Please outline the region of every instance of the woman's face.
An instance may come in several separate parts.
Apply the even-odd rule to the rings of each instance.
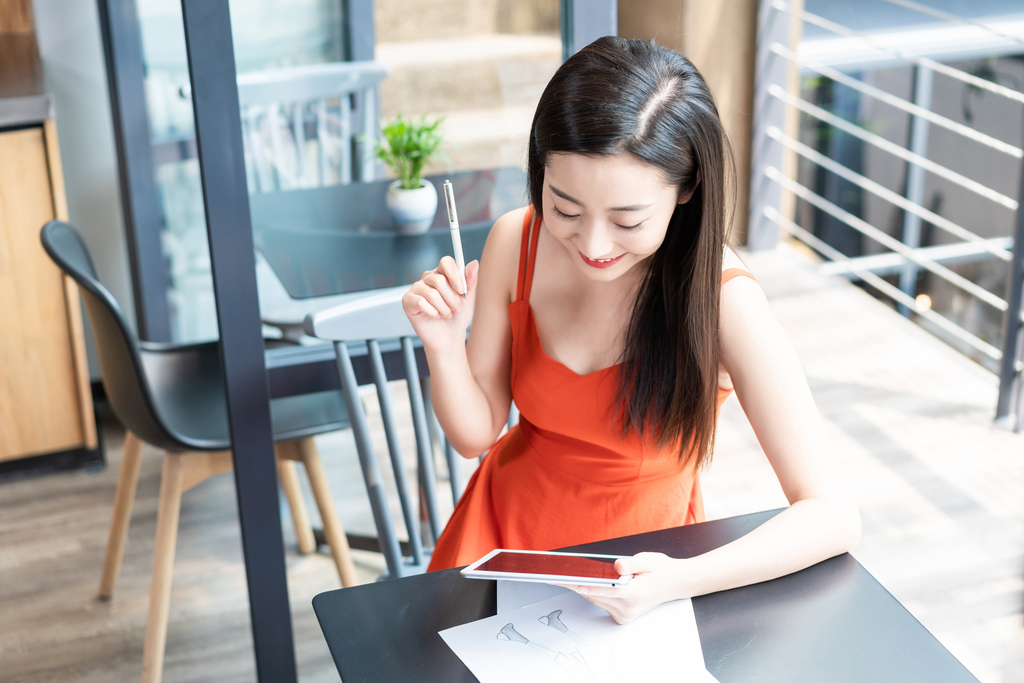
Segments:
[[[609,283],[645,263],[661,245],[665,237],[669,221],[677,205],[688,200],[690,195],[680,198],[675,186],[667,184],[661,170],[627,155],[605,157],[565,153],[550,154],[546,164],[542,199],[544,222],[547,229],[567,250],[583,274],[593,280]]]

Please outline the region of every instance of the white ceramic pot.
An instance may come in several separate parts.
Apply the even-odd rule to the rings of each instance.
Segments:
[[[399,233],[408,235],[425,233],[430,227],[436,214],[438,200],[436,188],[428,180],[423,180],[420,188],[411,190],[401,189],[401,180],[396,180],[389,185],[386,200],[390,213]]]

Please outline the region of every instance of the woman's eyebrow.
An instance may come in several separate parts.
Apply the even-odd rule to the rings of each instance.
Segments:
[[[584,206],[580,201],[574,198],[560,190],[555,187],[549,183],[548,186],[552,193],[561,198],[567,201],[571,202],[580,206]]]
[[[649,208],[653,204],[639,204],[620,207],[612,207],[607,211],[618,212],[629,212],[640,211]],[[582,207],[586,207],[583,203],[558,189],[549,183],[548,186],[552,193],[559,197]]]

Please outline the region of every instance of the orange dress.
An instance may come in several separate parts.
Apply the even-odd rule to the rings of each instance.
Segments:
[[[536,252],[540,216],[533,221],[532,238],[530,228],[532,208],[524,221],[516,299],[508,306],[512,326],[511,391],[520,413],[519,423],[495,443],[476,470],[435,547],[429,567],[431,571],[470,564],[495,548],[547,550],[704,521],[704,513],[698,477],[693,465],[680,465],[677,450],[657,450],[632,433],[622,439],[611,423],[618,365],[581,376],[544,353],[529,302]],[[732,268],[723,274],[723,282],[747,272]],[[719,407],[731,391],[719,390]]]

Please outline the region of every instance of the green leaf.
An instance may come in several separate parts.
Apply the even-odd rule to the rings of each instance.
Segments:
[[[440,156],[440,148],[445,142],[439,129],[443,116],[428,122],[426,115],[416,120],[403,118],[400,113],[393,119],[384,122],[381,127],[381,136],[374,149],[375,154],[401,181],[402,189],[414,189],[421,186],[424,166],[434,158]]]

